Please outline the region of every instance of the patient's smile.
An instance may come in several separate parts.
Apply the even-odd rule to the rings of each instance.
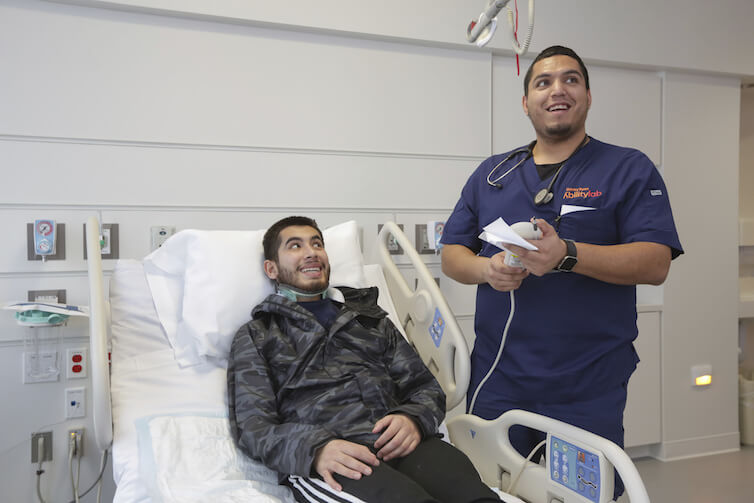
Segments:
[[[300,271],[309,276],[314,277],[319,277],[322,272],[322,267],[319,263],[315,265],[307,265],[301,268],[300,267]]]

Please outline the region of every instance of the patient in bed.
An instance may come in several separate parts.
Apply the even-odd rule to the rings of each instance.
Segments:
[[[276,282],[277,291],[253,309],[251,321],[240,328],[233,341],[228,365],[228,396],[231,431],[240,449],[279,473],[281,482],[291,487],[297,501],[355,501],[400,503],[500,501],[482,481],[466,455],[439,438],[438,427],[444,417],[445,396],[437,382],[377,303],[377,289],[329,288],[330,267],[322,234],[315,221],[305,217],[289,217],[275,223],[264,236],[265,274]]]

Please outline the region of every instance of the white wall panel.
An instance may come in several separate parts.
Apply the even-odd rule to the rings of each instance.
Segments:
[[[637,317],[637,326],[639,333],[634,345],[636,351],[640,359],[637,369],[629,380],[627,401],[624,413],[625,446],[629,447],[659,443],[662,439],[661,420],[661,362],[662,358],[660,338],[661,334],[660,312],[640,312]]]
[[[602,141],[641,150],[658,166],[662,164],[662,81],[660,75],[654,72],[633,71],[590,65],[589,70],[592,102],[587,121],[587,132]]]
[[[481,158],[429,157],[330,154],[311,152],[259,151],[239,149],[181,148],[164,148],[156,145],[100,144],[84,144],[36,141],[19,141],[0,138],[0,158],[4,159],[8,170],[29,174],[0,185],[0,202],[11,203],[37,202],[56,204],[184,206],[366,208],[453,208],[462,185]],[[19,188],[34,185],[33,194]]]
[[[754,87],[746,87],[741,90],[740,140],[740,172],[739,195],[739,208],[740,216],[750,222],[754,219],[754,183]],[[741,244],[751,245],[752,241],[745,236],[739,236],[749,241],[742,240]]]
[[[443,292],[453,312],[457,315],[473,316],[475,312],[477,285],[468,285],[459,283],[440,273],[441,284]]]
[[[526,144],[534,140],[534,131],[528,118],[524,113],[522,106],[523,88],[523,79],[531,60],[522,58],[520,62],[521,74],[517,76],[515,58],[503,57],[494,57],[493,62],[493,79],[492,136],[493,153],[505,152]]]
[[[674,260],[665,288],[662,334],[663,432],[664,450],[658,454],[662,457],[687,456],[709,448],[710,441],[721,449],[738,447],[737,384],[738,290],[738,158],[740,93],[738,80],[670,73],[665,78],[664,105],[664,175],[668,185],[678,230],[686,254]],[[689,382],[691,365],[712,364],[713,384],[705,389],[694,389]]]
[[[49,11],[4,7],[0,13],[0,58],[6,67],[24,71],[6,71],[0,85],[0,132],[5,134],[160,142],[362,151],[480,155],[488,150],[487,124],[468,123],[454,119],[489,106],[489,54],[273,30],[80,8],[64,10],[54,5]],[[27,26],[35,26],[31,37]]]

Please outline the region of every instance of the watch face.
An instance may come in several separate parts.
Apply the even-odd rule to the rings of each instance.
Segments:
[[[577,258],[570,256],[566,256],[559,266],[558,269],[560,271],[571,271],[578,261]]]

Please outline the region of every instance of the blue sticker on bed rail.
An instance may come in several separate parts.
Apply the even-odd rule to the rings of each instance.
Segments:
[[[440,313],[439,308],[436,308],[434,316],[433,321],[429,328],[429,333],[436,347],[440,347],[441,342],[445,326],[445,322]]]

